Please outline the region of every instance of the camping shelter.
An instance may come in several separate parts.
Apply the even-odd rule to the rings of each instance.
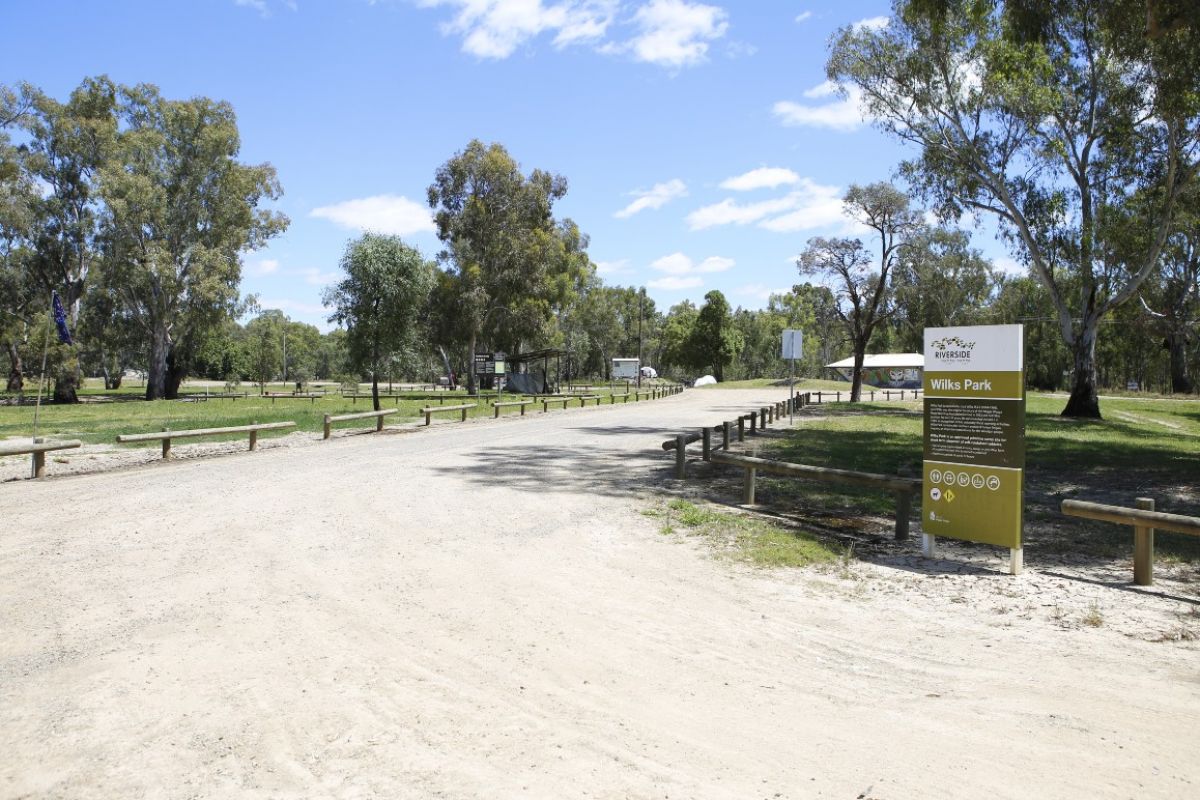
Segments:
[[[861,372],[863,384],[883,388],[922,388],[923,372],[925,360],[921,353],[888,353],[886,354],[869,354],[865,356]],[[850,382],[853,378],[854,358],[850,357],[827,365],[839,378]]]

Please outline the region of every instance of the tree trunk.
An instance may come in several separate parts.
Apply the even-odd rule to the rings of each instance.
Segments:
[[[1082,329],[1076,338],[1072,349],[1074,370],[1072,376],[1072,386],[1069,400],[1061,415],[1067,417],[1101,419],[1097,389],[1097,376],[1095,354],[1095,348],[1099,321],[1085,319]]]
[[[372,388],[373,410],[378,411],[382,410],[379,395],[379,382],[378,378],[379,372],[379,344],[377,339],[373,344],[372,359]]]
[[[850,402],[859,402],[861,398],[862,384],[862,370],[865,357],[865,353],[866,341],[854,341],[854,361]]]
[[[71,404],[78,403],[77,391],[80,385],[80,377],[78,359],[72,351],[68,351],[55,375],[55,381],[53,393],[53,399],[55,403],[64,404]]]
[[[8,372],[7,385],[6,390],[10,392],[22,392],[23,388],[23,368],[20,353],[14,341],[7,341],[6,347],[10,361],[10,367]]]
[[[146,400],[152,400],[165,399],[167,390],[168,358],[170,347],[169,334],[165,327],[156,321],[153,326],[151,337],[148,371],[146,382]]]
[[[177,346],[173,345],[168,349],[166,382],[165,386],[165,399],[178,399],[180,386],[187,375],[188,364],[186,359],[179,351]]]
[[[1187,336],[1183,331],[1171,332],[1167,337],[1167,349],[1169,350],[1172,391],[1176,393],[1190,394],[1196,389],[1190,375],[1186,348]]]
[[[467,384],[468,388],[468,394],[471,396],[476,396],[478,392],[477,387],[477,378],[475,374],[475,352],[477,340],[477,335],[473,332],[470,337],[469,343]]]

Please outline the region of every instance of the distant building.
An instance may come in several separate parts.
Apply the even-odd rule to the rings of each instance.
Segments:
[[[861,373],[863,384],[883,388],[922,388],[923,372],[925,360],[921,353],[890,353],[888,354],[869,354],[865,356]],[[854,358],[850,357],[827,365],[834,373],[836,377],[851,382],[854,365]]]

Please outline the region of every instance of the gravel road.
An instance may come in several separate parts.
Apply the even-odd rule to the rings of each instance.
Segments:
[[[864,566],[853,577],[812,570],[765,572],[729,564],[690,540],[659,534],[657,522],[641,514],[670,472],[659,442],[680,427],[718,421],[783,396],[779,391],[694,391],[652,403],[576,410],[347,438],[322,444],[0,485],[0,797],[479,798],[1178,798],[1199,796],[1200,671],[1194,643],[1147,642],[1107,627],[1063,630],[1034,615],[1004,622],[972,600],[967,580],[1021,603],[1063,581],[1039,575],[960,577]]]

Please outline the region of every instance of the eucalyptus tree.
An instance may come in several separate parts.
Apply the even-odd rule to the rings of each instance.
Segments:
[[[698,310],[687,344],[688,357],[691,365],[698,369],[711,368],[713,376],[720,382],[725,380],[725,369],[730,366],[741,351],[744,343],[742,334],[734,324],[729,303],[720,291],[712,290],[705,294],[705,304]]]
[[[914,236],[892,275],[892,288],[896,311],[893,318],[899,337],[899,347],[909,351],[920,351],[923,347],[923,332],[926,327],[979,324],[989,320],[989,304],[997,285],[990,263],[971,245],[966,231],[934,227]]]
[[[6,382],[6,391],[19,392],[24,388],[23,351],[28,342],[38,295],[31,269],[33,252],[30,245],[30,237],[33,227],[33,205],[37,198],[37,188],[29,171],[25,153],[13,144],[10,133],[32,109],[32,90],[26,86],[11,88],[0,84],[0,337],[9,361]]]
[[[234,109],[227,103],[201,97],[181,101],[164,99],[155,86],[145,84],[120,90],[120,111],[122,126],[115,157],[102,171],[101,184],[106,207],[104,221],[104,261],[125,307],[144,332],[149,356],[146,399],[173,398],[205,331],[244,311],[239,295],[242,253],[260,247],[287,227],[287,217],[261,206],[280,197],[281,189],[272,165],[247,165],[239,162],[240,140]]]
[[[814,237],[796,263],[802,276],[821,276],[833,285],[837,301],[836,310],[845,327],[854,359],[851,402],[859,402],[861,395],[861,373],[866,351],[877,328],[896,311],[891,300],[890,274],[895,270],[908,240],[922,228],[920,215],[911,209],[906,195],[890,184],[876,183],[865,186],[852,185],[843,200],[846,214],[873,231],[878,237],[879,251],[873,256],[858,239]]]
[[[20,123],[25,129],[24,162],[31,178],[43,188],[30,201],[31,226],[28,242],[31,253],[30,269],[39,290],[38,305],[48,313],[51,291],[57,291],[65,308],[69,327],[76,330],[87,282],[101,255],[103,204],[100,188],[102,172],[111,165],[117,141],[117,86],[106,77],[85,79],[64,104],[30,86],[22,91],[29,99],[29,112],[22,115]],[[54,345],[55,402],[76,402],[80,374],[77,350],[71,346]]]
[[[427,305],[434,282],[435,265],[398,237],[367,233],[347,245],[340,265],[346,277],[323,292],[325,305],[334,309],[328,320],[345,328],[347,359],[352,370],[371,375],[374,410],[380,410],[379,379],[394,356],[414,347],[422,310]]]
[[[1200,113],[1200,79],[1195,68],[1200,30],[1184,23],[1147,36],[1144,0],[1057,0],[1042,4],[980,0],[896,0],[890,24],[882,28],[850,27],[836,34],[827,68],[829,78],[860,93],[864,109],[879,128],[920,149],[918,155],[902,164],[901,173],[949,220],[967,212],[996,218],[1003,235],[1048,291],[1063,341],[1072,353],[1072,385],[1064,416],[1099,417],[1095,349],[1100,323],[1114,308],[1131,299],[1156,266],[1175,222],[1179,192],[1195,180]],[[1149,200],[1140,211],[1149,233],[1144,251],[1120,253],[1110,240],[1127,220],[1134,196]]]
[[[546,333],[557,303],[585,270],[587,240],[570,221],[557,225],[552,213],[554,203],[565,195],[568,183],[562,176],[535,169],[526,176],[502,145],[473,140],[439,168],[426,194],[444,250],[440,255],[451,277],[441,287],[455,297],[455,312],[465,335],[468,365],[482,338],[493,346],[511,350]],[[475,375],[468,373],[468,389],[476,392]],[[576,277],[564,280],[564,271]]]

